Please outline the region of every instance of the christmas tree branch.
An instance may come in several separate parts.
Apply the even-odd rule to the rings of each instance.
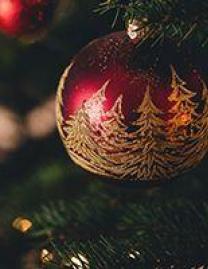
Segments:
[[[127,24],[131,23],[134,19],[140,22],[143,29],[149,29],[145,31],[148,36],[150,32],[152,33],[148,39],[151,38],[155,44],[167,38],[175,40],[178,45],[182,45],[185,41],[192,40],[197,41],[200,45],[205,46],[208,40],[208,21],[207,17],[208,13],[208,2],[201,0],[150,0],[146,1],[142,0],[128,0],[124,1],[120,0],[108,0],[100,5],[97,11],[98,11],[102,14],[112,10],[116,10],[116,15],[113,25],[119,14],[121,15]],[[141,29],[137,30],[141,32]]]
[[[47,231],[46,235],[49,235],[50,241],[49,245],[44,246],[52,252],[54,258],[51,263],[47,263],[49,269],[57,263],[57,268],[92,268],[90,269],[116,268],[198,268],[194,265],[200,265],[207,262],[208,241],[205,239],[208,232],[208,204],[190,197],[176,197],[165,196],[161,193],[148,194],[145,199],[130,199],[128,195],[124,197],[119,193],[108,193],[104,189],[101,196],[100,184],[92,184],[83,197],[71,203],[63,202],[54,202],[48,206],[44,206],[39,212],[34,214],[32,218],[33,222],[33,228],[31,232],[32,237],[42,235]]]

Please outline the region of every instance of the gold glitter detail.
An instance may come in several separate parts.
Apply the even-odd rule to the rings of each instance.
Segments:
[[[110,81],[108,81],[88,100],[84,102],[74,115],[70,115],[66,121],[63,119],[62,112],[63,101],[62,100],[62,92],[64,88],[64,83],[71,67],[69,67],[64,74],[60,82],[57,99],[57,121],[60,134],[68,153],[73,161],[85,169],[91,172],[116,179],[126,180],[127,179],[143,181],[155,180],[171,178],[197,165],[207,152],[208,142],[208,90],[206,84],[202,80],[203,92],[202,96],[203,108],[203,113],[198,113],[198,104],[193,100],[196,94],[186,88],[186,82],[180,78],[173,67],[171,67],[172,75],[172,91],[168,99],[173,104],[167,113],[171,115],[169,120],[163,120],[164,113],[152,102],[151,93],[152,89],[148,85],[142,101],[134,113],[138,117],[128,127],[125,122],[125,117],[122,111],[122,95],[119,96],[110,110],[106,112],[103,108],[103,104],[106,99],[105,93]]]
[[[63,99],[62,94],[65,84],[68,74],[72,67],[73,65],[73,61],[66,69],[63,74],[61,79],[59,83],[58,92],[57,90],[56,105],[56,118],[57,124],[61,138],[64,139],[65,136],[64,135],[62,129],[63,118],[62,113]]]

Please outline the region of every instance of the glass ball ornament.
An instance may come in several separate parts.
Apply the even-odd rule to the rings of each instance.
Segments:
[[[177,52],[168,45],[167,50],[163,49],[152,54],[148,48],[140,48],[128,36],[125,32],[116,32],[95,40],[81,50],[64,72],[59,85],[57,97],[57,123],[61,138],[71,159],[83,168],[98,175],[117,180],[151,181],[166,180],[177,176],[195,166],[199,163],[207,152],[208,132],[208,90],[204,78],[188,57]]]
[[[24,41],[31,42],[39,39],[47,33],[48,27],[49,29],[56,19],[59,13],[60,13],[72,2],[67,0],[2,0],[0,3],[0,31],[4,34],[9,37],[15,37],[20,39]]]

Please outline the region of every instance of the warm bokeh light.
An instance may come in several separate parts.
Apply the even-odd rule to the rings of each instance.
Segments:
[[[54,96],[41,105],[33,109],[26,117],[25,124],[25,128],[28,136],[35,139],[38,139],[46,137],[51,134],[54,130],[56,126],[55,113],[55,98]]]
[[[30,228],[31,230],[32,224],[32,223],[29,219],[21,218],[23,217],[19,217],[15,219],[12,224],[12,227],[17,230],[23,233],[26,233]]]
[[[26,116],[24,124],[23,123],[15,112],[4,106],[0,106],[0,160],[4,161],[8,154],[18,149],[25,139],[27,137],[35,139],[40,139],[46,137],[51,134],[54,130],[56,126],[55,115],[55,96],[50,97],[45,103],[35,108],[30,112]]]
[[[21,10],[21,6],[19,1],[9,0],[1,0],[0,3],[0,25],[7,31],[11,33],[15,33],[18,26],[17,17]]]
[[[24,136],[23,127],[19,119],[16,114],[9,109],[3,106],[0,106],[0,152],[9,152],[14,150],[18,148],[22,142]]]
[[[31,251],[31,249],[29,250],[25,253],[23,255],[21,259],[21,263],[20,268],[23,269],[37,269],[39,268],[38,263],[39,265],[39,254],[36,250],[32,249]]]
[[[4,14],[4,16],[9,16],[12,12],[11,13],[13,6],[13,5],[11,1],[9,0],[3,0],[5,1],[1,1],[0,4],[0,14],[1,18]]]

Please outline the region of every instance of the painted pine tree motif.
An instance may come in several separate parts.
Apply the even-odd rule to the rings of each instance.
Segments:
[[[122,111],[122,95],[116,101],[113,107],[106,114],[106,120],[102,122],[99,129],[100,131],[100,138],[98,150],[101,149],[100,155],[104,157],[106,161],[106,170],[114,177],[118,178],[122,178],[126,171],[126,163],[132,150],[131,144],[129,138],[128,126],[125,123],[125,118]]]
[[[162,112],[154,104],[151,99],[150,91],[150,87],[148,86],[143,100],[141,104],[136,111],[139,115],[137,120],[132,123],[136,127],[136,131],[131,133],[131,153],[127,161],[124,166],[125,167],[123,177],[127,176],[131,176],[133,178],[138,178],[142,180],[151,180],[159,178],[168,177],[168,163],[165,157],[164,153],[164,149],[163,145],[165,140],[165,135],[164,131],[165,125],[165,121],[161,119]]]
[[[172,81],[171,86],[173,90],[171,94],[168,99],[169,101],[174,103],[172,107],[169,112],[172,116],[168,123],[168,127],[169,139],[175,143],[179,143],[184,141],[190,134],[192,128],[191,127],[192,122],[199,116],[196,112],[197,105],[192,99],[196,94],[190,90],[186,88],[186,82],[181,79],[177,74],[173,66],[171,66],[172,76]]]
[[[125,118],[122,111],[122,96],[119,96],[112,108],[107,112],[105,116],[106,118],[105,120],[101,122],[99,129],[101,136],[100,142],[100,146],[106,151],[106,154],[111,155],[111,160],[116,163],[117,162],[116,160],[118,156],[123,157],[124,153],[128,148],[128,134],[127,130],[128,128],[125,123]]]
[[[74,115],[70,115],[65,124],[64,130],[67,134],[66,138],[67,146],[73,148],[77,153],[83,150],[87,153],[89,145],[94,146],[96,145],[94,140],[92,139],[91,134],[94,130],[94,126],[100,122],[100,119],[104,113],[102,104],[105,100],[104,90],[107,86],[106,82],[99,91],[90,98],[90,100],[83,102],[81,107]]]
[[[64,131],[67,135],[65,140],[66,142],[66,147],[72,158],[73,159],[77,162],[82,164],[82,166],[86,167],[89,169],[94,169],[94,168],[98,169],[96,166],[96,160],[98,160],[98,158],[96,150],[96,144],[94,140],[92,139],[91,135],[91,131],[89,127],[90,125],[90,121],[88,116],[85,112],[84,107],[82,107],[74,116],[70,116],[68,120],[67,120],[65,124]]]
[[[177,171],[183,172],[197,165],[207,152],[208,134],[207,135],[208,125],[208,92],[206,84],[202,81],[203,88],[203,92],[204,108],[202,114],[196,113],[198,106],[192,99],[196,94],[186,88],[186,83],[177,75],[175,70],[172,67],[172,85],[173,91],[168,100],[176,103],[169,111],[173,116],[169,122],[168,126],[169,134],[169,140],[167,144],[167,147],[171,156],[176,156],[175,160],[172,162],[177,169]]]
[[[92,96],[88,101],[83,102],[82,106],[74,115],[70,115],[65,124],[64,131],[67,135],[65,139],[66,143],[66,147],[72,158],[83,167],[93,172],[96,171],[102,174],[106,175],[106,171],[105,167],[106,163],[104,156],[104,151],[99,146],[99,126],[102,118],[105,114],[103,107],[103,103],[105,100],[105,90],[109,82],[106,82],[97,93]]]
[[[128,135],[126,131],[128,127],[124,123],[125,118],[122,111],[122,95],[118,97],[113,106],[109,111],[105,112],[103,109],[103,104],[106,99],[105,93],[108,85],[110,81],[107,81],[102,88],[96,95],[96,99],[94,96],[85,106],[85,110],[87,114],[92,116],[92,119],[90,123],[90,130],[93,140],[96,144],[96,151],[99,158],[99,167],[107,174],[117,177],[121,176],[123,172],[122,168],[122,164],[126,156],[127,142]]]
[[[191,143],[186,146],[185,147],[186,153],[187,151],[189,157],[186,162],[187,163],[186,165],[190,167],[192,167],[196,165],[204,156],[207,152],[208,148],[208,89],[206,84],[203,80],[202,83],[202,87],[203,85],[202,94],[202,100],[204,103],[203,111],[202,112],[193,123],[195,126],[195,130],[191,137]]]
[[[179,171],[183,172],[188,169],[188,165],[186,162],[188,156],[187,152],[186,145],[190,145],[190,142],[194,119],[198,116],[196,112],[197,105],[193,102],[192,98],[196,95],[193,92],[186,88],[186,82],[181,79],[176,72],[173,66],[171,66],[172,78],[171,86],[172,92],[168,99],[173,105],[169,111],[169,114],[172,116],[168,122],[167,131],[168,129],[168,140],[166,144],[166,149],[168,153],[169,153],[173,176],[175,171],[179,172]]]
[[[193,100],[195,94],[187,89],[184,81],[177,74],[173,67],[172,70],[172,93],[169,97],[169,101],[173,102],[173,106],[168,113],[173,116],[168,121],[163,119],[163,113],[154,103],[151,97],[150,86],[148,86],[141,104],[136,110],[137,118],[132,124],[130,129],[125,122],[125,117],[122,111],[122,101],[123,95],[119,96],[112,107],[108,112],[104,111],[104,103],[106,100],[106,89],[110,81],[107,81],[91,98],[84,102],[81,107],[74,115],[70,115],[66,121],[62,122],[64,139],[66,147],[72,159],[82,167],[94,173],[120,179],[154,180],[164,178],[168,178],[195,165],[203,156],[207,150],[208,136],[207,132],[208,126],[208,90],[204,82],[203,85],[203,94],[204,102],[203,115],[199,116],[196,112],[197,106]]]
[[[64,130],[67,135],[66,137],[67,147],[72,148],[73,148],[73,150],[79,154],[80,154],[83,149],[87,154],[88,148],[88,143],[92,144],[94,141],[91,140],[90,133],[91,132],[89,126],[90,126],[90,122],[88,114],[86,114],[84,107],[83,105],[82,107],[74,116],[70,116],[66,122],[66,127],[65,125]]]
[[[122,94],[117,99],[112,107],[109,111],[105,112],[102,110],[101,116],[101,120],[96,124],[91,124],[91,131],[93,134],[93,139],[97,145],[96,149],[98,154],[100,157],[100,162],[99,164],[102,168],[105,173],[111,175],[111,177],[121,177],[124,172],[123,169],[123,165],[127,157],[128,151],[128,133],[127,131],[128,127],[125,123],[125,118],[122,111]],[[105,91],[109,81],[103,89],[102,98],[100,101],[102,103],[101,107],[103,107],[103,102],[106,100],[105,95]]]

